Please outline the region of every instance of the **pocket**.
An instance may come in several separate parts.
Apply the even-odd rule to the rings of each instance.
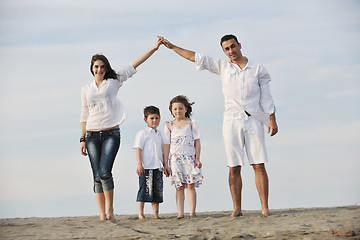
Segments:
[[[258,85],[259,87],[259,83],[257,75],[256,77],[250,78],[249,79],[249,84],[251,84]]]
[[[260,87],[258,79],[258,77],[252,77],[254,78],[249,78],[248,85],[248,90],[250,94],[253,93],[251,94],[256,94],[260,91]]]
[[[91,136],[93,134],[90,132],[86,132],[85,136],[85,140]]]
[[[226,72],[224,76],[224,80],[226,81],[223,81],[227,84],[230,84],[234,82],[234,80],[235,82],[237,78],[235,69],[230,69],[227,71]]]
[[[117,137],[120,138],[120,129],[115,129],[117,130],[112,130],[111,133],[112,135]]]

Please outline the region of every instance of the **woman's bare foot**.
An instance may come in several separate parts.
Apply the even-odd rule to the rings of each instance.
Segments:
[[[197,217],[197,215],[195,214],[190,214],[189,218],[192,219],[196,219]]]

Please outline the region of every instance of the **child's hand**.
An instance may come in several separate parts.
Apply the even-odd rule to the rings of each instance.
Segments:
[[[195,166],[199,168],[203,167],[202,166],[202,162],[201,164],[200,160],[195,160]]]
[[[154,49],[157,50],[159,49],[157,48],[161,47],[159,46],[163,44],[162,39],[158,37],[158,38],[155,44]]]
[[[171,49],[175,46],[172,44],[167,40],[160,36],[157,36],[159,40],[160,40],[162,44],[165,44],[163,45],[170,49]]]
[[[136,172],[138,175],[139,176],[141,176],[145,171],[144,167],[141,165],[139,167],[138,165]]]
[[[169,177],[171,173],[169,168],[170,167],[166,166],[164,168],[164,174],[167,176],[165,177]]]

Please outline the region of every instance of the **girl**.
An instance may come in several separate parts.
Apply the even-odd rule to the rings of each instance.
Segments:
[[[172,115],[175,119],[171,122],[167,122],[164,128],[164,134],[165,138],[164,145],[164,159],[169,159],[169,163],[171,171],[171,179],[176,188],[176,199],[178,214],[177,219],[184,218],[184,201],[185,197],[184,192],[185,186],[187,189],[190,212],[190,218],[196,217],[195,208],[196,210],[196,194],[195,187],[201,186],[203,177],[201,171],[202,164],[200,161],[200,151],[201,147],[200,142],[200,134],[198,125],[196,121],[190,118],[193,103],[189,103],[189,100],[184,96],[180,95],[173,98],[170,102],[169,109]]]
[[[95,196],[100,216],[100,220],[108,220],[115,221],[113,210],[113,204],[114,184],[112,174],[112,169],[116,155],[120,145],[120,131],[119,126],[125,119],[124,107],[117,97],[118,90],[122,85],[124,81],[133,76],[136,72],[136,68],[150,57],[161,45],[161,41],[157,40],[156,45],[144,54],[133,61],[130,65],[118,72],[116,72],[112,69],[108,60],[104,55],[94,55],[91,61],[90,70],[95,79],[92,82],[82,88],[81,100],[80,141],[80,148],[81,154],[85,156],[89,155],[93,175]]]

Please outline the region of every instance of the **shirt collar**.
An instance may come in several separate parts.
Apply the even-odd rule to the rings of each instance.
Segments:
[[[247,68],[253,68],[254,67],[254,63],[251,61],[246,57],[248,59],[248,63],[247,64],[244,68],[244,69],[241,70],[245,70]],[[229,58],[227,59],[229,63],[233,64],[235,63],[232,63],[230,59]]]
[[[149,132],[154,132],[152,133],[158,134],[159,131],[155,131],[153,128],[147,127],[144,129]]]
[[[246,67],[251,68],[255,67],[254,66],[254,63],[252,61],[248,60],[248,63]]]
[[[94,79],[90,84],[90,86],[97,88],[98,88]],[[99,87],[103,85],[107,82],[107,79],[104,79],[100,85]]]

